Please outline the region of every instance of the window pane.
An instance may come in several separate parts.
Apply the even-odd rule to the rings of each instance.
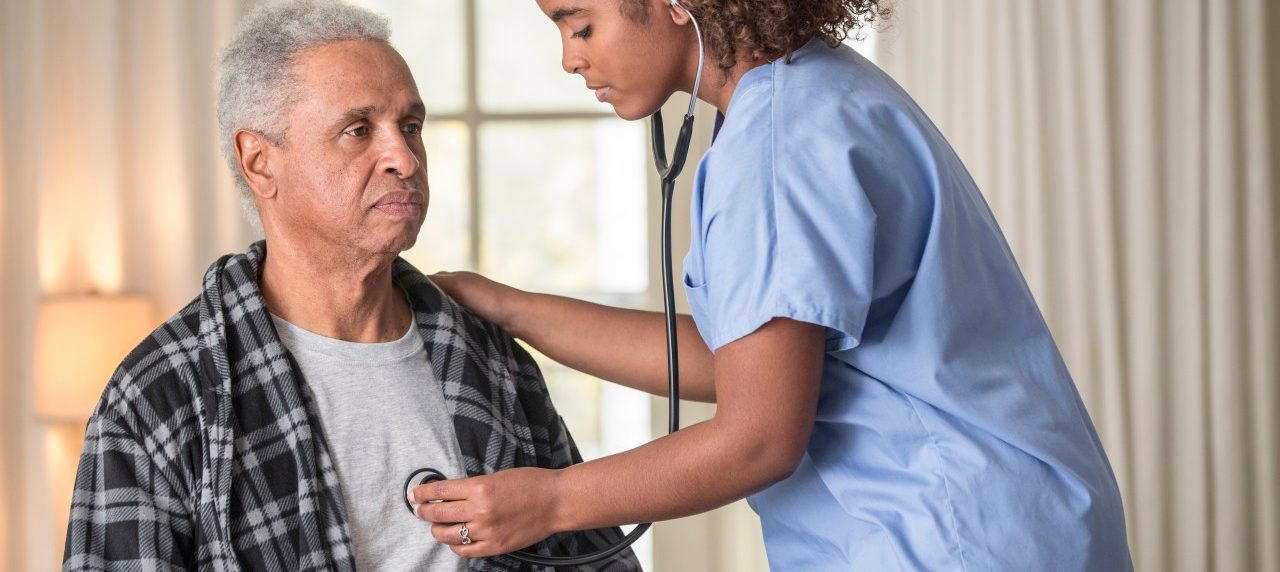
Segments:
[[[565,73],[561,66],[561,50],[558,30],[533,1],[493,0],[478,0],[478,14],[479,104],[483,110],[508,112],[550,110],[611,112],[611,106],[598,102],[581,77]]]
[[[560,364],[521,342],[522,346],[535,358],[544,376],[555,407],[569,429],[584,459],[589,460],[624,451],[643,445],[650,440],[650,399],[647,394],[628,388],[603,382],[599,379]]]
[[[480,129],[482,180],[480,195],[481,221],[481,271],[492,278],[525,289],[569,294],[643,292],[647,286],[647,253],[644,124],[609,119],[589,120],[489,122]]]
[[[460,113],[464,108],[467,95],[464,72],[465,58],[465,21],[463,11],[463,0],[432,0],[426,3],[419,0],[355,0],[356,4],[366,6],[390,18],[392,31],[391,41],[410,66],[429,114]]]
[[[588,460],[598,458],[603,454],[600,411],[602,383],[596,378],[559,364],[526,345],[525,349],[535,358],[546,380],[549,392],[556,409],[569,429],[583,458]]]
[[[473,270],[470,253],[471,234],[470,217],[471,208],[468,153],[469,141],[467,128],[463,122],[429,122],[423,136],[427,154],[427,168],[430,192],[427,216],[415,246],[403,254],[404,258],[426,273],[444,270]]]

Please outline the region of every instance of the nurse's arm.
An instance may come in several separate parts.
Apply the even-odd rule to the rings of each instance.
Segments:
[[[718,349],[714,358],[717,409],[714,417],[638,448],[559,471],[553,510],[557,531],[580,530],[627,523],[667,520],[707,511],[742,498],[792,474],[805,452],[815,420],[824,354],[824,329],[817,325],[776,318],[753,333]]]
[[[667,396],[669,392],[666,345],[666,323],[663,313],[612,307],[548,294],[524,293],[521,304],[510,322],[509,331],[555,361],[593,376],[659,396]],[[705,344],[690,315],[676,315],[681,398],[707,402],[716,402],[712,354]]]
[[[434,274],[431,280],[466,307],[500,326],[555,361],[593,376],[660,396],[668,395],[665,319],[662,313],[616,308],[553,295],[525,292],[468,272]],[[711,353],[700,336],[692,319],[685,314],[677,317],[682,398],[708,402],[716,401]]]
[[[557,532],[600,528],[604,526],[671,519],[714,509],[755,492],[793,473],[803,456],[815,418],[824,349],[824,332],[819,326],[777,318],[755,332],[716,351],[714,361],[717,407],[714,417],[630,451],[557,470],[523,467],[465,479],[434,482],[416,487],[409,496],[419,517],[432,523],[431,534],[463,557],[486,557],[522,548]],[[461,545],[458,523],[466,523],[475,542]]]

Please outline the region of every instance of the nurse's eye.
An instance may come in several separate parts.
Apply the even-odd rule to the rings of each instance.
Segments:
[[[585,39],[590,37],[592,33],[592,27],[589,25],[575,32],[571,36],[571,38],[580,39]]]
[[[354,127],[344,132],[346,134],[355,137],[363,137],[367,135],[369,131],[369,127],[362,125],[360,126]]]
[[[422,124],[418,123],[410,123],[402,127],[402,132],[412,135],[421,135],[423,128]]]

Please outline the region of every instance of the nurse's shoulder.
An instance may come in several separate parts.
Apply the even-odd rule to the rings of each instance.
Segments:
[[[825,134],[836,140],[849,140],[851,135],[860,140],[897,137],[900,129],[917,130],[923,117],[916,105],[899,85],[876,65],[849,46],[843,44],[833,47],[815,39],[793,54],[790,64],[781,59],[770,64],[771,104],[776,138],[808,140]]]
[[[748,71],[739,81],[720,132],[699,169],[697,179],[707,187],[698,199],[709,211],[731,195],[737,200],[750,200],[752,195],[767,201],[780,183],[792,188],[804,179],[818,187],[828,187],[836,181],[859,177],[873,180],[911,178],[914,185],[919,166],[932,163],[930,144],[916,144],[928,139],[933,127],[906,94],[890,77],[854,50],[843,44],[834,48],[815,39],[793,54],[789,64],[782,58]]]

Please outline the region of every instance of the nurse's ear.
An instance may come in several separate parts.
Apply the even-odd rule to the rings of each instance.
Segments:
[[[271,163],[271,154],[273,147],[263,134],[247,130],[240,130],[235,133],[234,140],[238,166],[245,181],[254,194],[260,198],[267,199],[274,197],[277,191],[277,187]]]
[[[688,25],[690,20],[690,16],[686,9],[683,5],[680,0],[662,0],[667,6],[667,10],[671,17],[674,23],[681,26]]]

